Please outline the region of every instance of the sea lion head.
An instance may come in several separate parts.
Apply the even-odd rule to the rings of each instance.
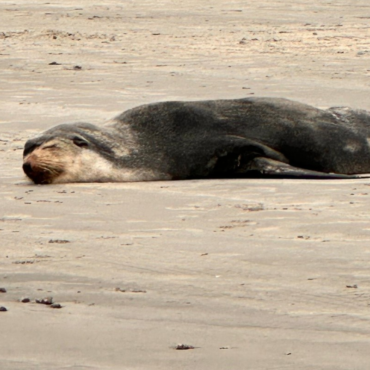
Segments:
[[[114,150],[114,139],[110,133],[96,126],[86,123],[77,123],[73,124],[62,124],[50,129],[38,137],[28,140],[25,145],[23,155],[23,169],[26,175],[36,184],[44,184],[74,182],[88,182],[117,181],[115,177],[117,173],[120,173],[115,166],[117,159]]]

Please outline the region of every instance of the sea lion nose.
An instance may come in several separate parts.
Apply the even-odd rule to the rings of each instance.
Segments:
[[[23,171],[28,175],[28,174],[32,173],[32,167],[30,163],[29,162],[25,162],[22,167],[23,167]]]

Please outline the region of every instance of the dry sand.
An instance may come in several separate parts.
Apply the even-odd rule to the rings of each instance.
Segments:
[[[160,100],[230,98],[250,96],[277,96],[291,98],[320,107],[344,105],[370,110],[370,6],[367,0],[310,1],[306,0],[212,1],[136,0],[116,1],[54,1],[2,0],[0,6],[0,149],[1,153],[0,284],[8,293],[0,293],[0,304],[9,310],[0,314],[0,370],[109,369],[219,369],[364,370],[370,367],[370,272],[369,180],[331,181],[255,180],[199,181],[114,184],[74,184],[54,186],[33,186],[24,179],[21,169],[22,146],[27,138],[59,122],[83,120],[97,124],[134,105]],[[34,303],[35,299],[51,296],[64,307],[57,309]],[[196,348],[182,351],[174,349],[179,342]],[[29,297],[32,303],[19,303],[22,297]]]

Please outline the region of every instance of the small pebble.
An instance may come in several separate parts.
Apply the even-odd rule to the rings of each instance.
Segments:
[[[50,305],[51,308],[58,309],[62,308],[62,306],[58,303],[54,303]]]
[[[184,344],[179,344],[176,346],[176,350],[185,350],[194,349],[195,347],[190,345]]]
[[[7,310],[7,308],[3,306],[0,306],[0,312],[6,312]]]
[[[7,292],[6,288],[1,287],[0,289],[0,293],[6,293]]]
[[[26,297],[24,298],[22,298],[21,301],[23,303],[29,303],[30,302],[30,298]]]
[[[47,298],[40,299],[36,299],[36,303],[48,305],[52,305],[53,303],[53,298],[51,297],[45,297]]]

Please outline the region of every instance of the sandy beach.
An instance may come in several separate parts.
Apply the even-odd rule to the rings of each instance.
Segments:
[[[369,211],[370,179],[350,180],[289,180],[265,179],[184,181],[106,184],[75,184],[40,186],[32,185],[22,173],[22,151],[25,140],[58,123],[81,121],[101,124],[128,108],[155,101],[236,98],[252,96],[286,97],[321,108],[343,105],[370,110],[370,6],[368,2],[288,0],[233,1],[108,0],[92,5],[90,1],[57,0],[48,2],[13,0],[0,3],[0,135],[1,173],[0,248],[0,306],[8,310],[0,313],[0,370],[162,369],[345,370],[367,370],[370,362],[370,240]],[[49,296],[61,309],[35,302]]]

